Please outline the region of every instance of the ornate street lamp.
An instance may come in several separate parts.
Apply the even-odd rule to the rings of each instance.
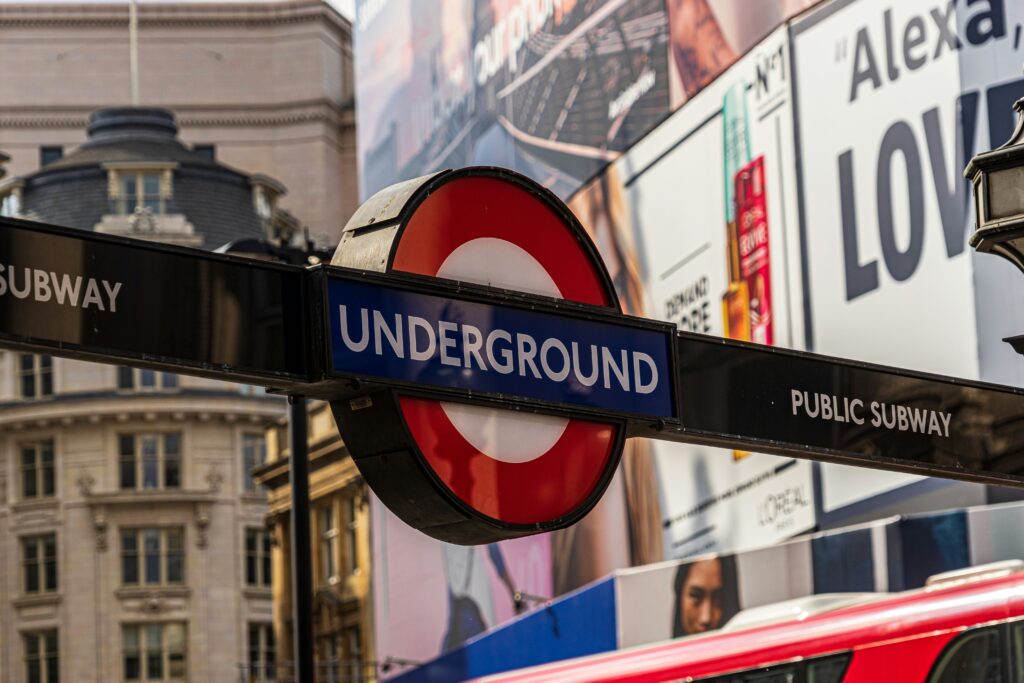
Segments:
[[[970,238],[970,245],[979,252],[990,252],[1001,256],[1012,262],[1019,269],[1024,271],[1024,97],[1014,104],[1014,109],[1019,115],[1016,128],[1009,141],[1000,147],[974,156],[964,171],[965,176],[971,180],[974,189],[976,229]]]
[[[1024,97],[1014,104],[1014,109],[1018,114],[1017,126],[1009,141],[994,150],[980,153],[973,157],[963,173],[973,183],[976,228],[969,241],[970,245],[979,252],[989,252],[1004,257],[1024,272]],[[1018,353],[1024,355],[1024,334],[1003,339]]]

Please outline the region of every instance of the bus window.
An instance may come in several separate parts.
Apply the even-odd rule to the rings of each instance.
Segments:
[[[795,683],[800,680],[810,683],[841,683],[850,658],[850,652],[836,655],[814,658],[798,664],[789,664],[765,667],[709,678],[698,679],[693,683]],[[798,680],[798,670],[801,666],[806,676]]]
[[[723,676],[718,676],[710,678],[697,679],[694,683],[796,683],[796,667],[791,665],[778,666],[766,667],[752,670],[737,672]]]
[[[806,683],[841,683],[851,656],[848,653],[807,661],[806,666]]]
[[[743,683],[794,683],[795,679],[795,671],[791,669],[784,671],[776,671],[767,673],[755,674],[747,674],[742,679]]]
[[[940,655],[928,679],[928,683],[1004,683],[1003,669],[1002,637],[999,628],[983,628],[969,631],[955,638]]]
[[[1012,625],[1012,659],[1014,663],[1014,671],[1013,680],[1017,683],[1024,683],[1024,623],[1018,621]]]

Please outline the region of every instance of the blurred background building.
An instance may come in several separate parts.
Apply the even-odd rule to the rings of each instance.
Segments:
[[[354,93],[350,23],[323,0],[259,1],[138,3],[138,103],[174,111],[183,141],[199,153],[250,173],[274,177],[290,190],[279,206],[297,216],[319,242],[333,245],[358,201],[355,168]],[[5,76],[0,81],[0,148],[12,158],[7,166],[11,175],[24,175],[57,160],[86,140],[86,119],[95,109],[132,104],[127,3],[25,3],[0,3],[0,60]]]
[[[265,460],[267,431],[286,415],[284,400],[255,387],[8,351],[0,354],[0,679],[15,681],[91,680],[254,681],[286,679],[273,628],[271,538],[266,526],[267,498],[250,473]],[[350,23],[324,2],[303,0],[292,2],[168,3],[138,5],[138,75],[141,106],[130,107],[128,4],[0,4],[0,151],[0,214],[66,226],[204,249],[243,245],[331,244],[355,205],[354,122]]]
[[[309,440],[312,549],[313,603],[317,681],[376,681],[378,666],[374,652],[371,582],[374,560],[370,545],[369,491],[340,437],[331,412],[327,403],[315,402],[309,407]],[[256,480],[269,489],[270,514],[268,526],[273,536],[273,581],[275,631],[278,637],[278,656],[282,658],[281,677],[285,679],[293,673],[290,661],[294,659],[292,605],[293,587],[291,561],[289,456],[287,424],[283,422],[268,432],[268,462],[256,470]]]
[[[4,453],[0,540],[4,565],[0,587],[0,643],[13,680],[232,680],[241,666],[257,660],[256,680],[273,674],[275,647],[272,628],[270,538],[265,527],[266,498],[250,474],[265,458],[265,430],[285,413],[283,401],[257,388],[152,371],[88,363],[36,354],[6,352],[3,357],[0,447]],[[257,207],[284,189],[272,178],[244,175],[182,145],[172,115],[164,109],[127,107],[99,110],[90,117],[87,142],[37,172],[6,179],[7,205],[22,218],[175,244],[208,248],[233,239],[263,237],[265,226]]]

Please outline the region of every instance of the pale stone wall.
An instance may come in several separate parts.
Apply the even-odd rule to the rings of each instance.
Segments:
[[[34,401],[16,400],[15,374],[17,353],[6,352],[0,357],[0,680],[24,680],[21,632],[56,628],[60,636],[61,681],[110,681],[121,680],[121,624],[179,621],[187,623],[189,682],[238,680],[238,665],[246,661],[247,624],[272,621],[271,589],[247,587],[244,574],[244,529],[265,526],[266,495],[246,493],[242,455],[243,434],[260,434],[285,414],[284,400],[259,393],[243,393],[243,386],[181,376],[179,389],[142,394],[117,392],[115,367],[54,358],[55,396]],[[185,582],[181,587],[126,587],[121,584],[120,528],[177,525],[185,530]],[[184,478],[180,489],[124,492],[118,488],[118,436],[125,432],[181,432]],[[59,589],[54,595],[26,595],[23,590],[20,537],[51,532],[57,533]],[[50,500],[20,500],[19,443],[53,437],[56,457],[56,495]]]
[[[166,107],[177,115],[183,141],[189,144],[216,144],[218,160],[251,174],[262,173],[280,180],[289,190],[279,203],[310,227],[311,233],[335,244],[358,201],[355,155],[351,29],[348,22],[319,0],[258,3],[139,5],[140,105]],[[84,142],[87,115],[96,108],[130,104],[127,5],[29,5],[0,3],[0,149],[13,157],[7,166],[11,175],[23,175],[38,169],[40,146],[61,145],[67,150]]]

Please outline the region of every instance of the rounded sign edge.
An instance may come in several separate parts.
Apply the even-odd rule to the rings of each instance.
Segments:
[[[614,428],[614,436],[602,471],[585,498],[565,514],[542,522],[516,523],[490,517],[460,498],[438,475],[416,443],[399,403],[400,396],[436,399],[427,392],[385,390],[373,395],[373,417],[362,409],[356,417],[348,401],[331,401],[331,406],[339,431],[364,479],[385,505],[405,523],[438,540],[464,545],[483,544],[571,527],[591,511],[606,491],[621,461],[626,435],[626,424],[611,420],[601,420]],[[611,278],[591,238],[571,210],[554,193],[521,174],[498,167],[479,166],[443,171],[395,184],[376,193],[368,202],[374,205],[371,211],[359,210],[347,224],[331,265],[400,274],[393,266],[406,227],[422,203],[446,184],[468,177],[487,177],[510,183],[536,197],[561,220],[583,252],[600,283],[609,308],[621,312],[621,306]],[[385,431],[389,438],[380,438]]]

